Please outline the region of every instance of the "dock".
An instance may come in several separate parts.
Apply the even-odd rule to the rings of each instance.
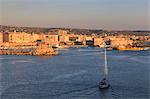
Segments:
[[[0,55],[25,55],[40,56],[47,56],[58,55],[59,53],[55,51],[51,48],[47,48],[46,46],[40,45],[41,46],[33,47],[0,47]]]

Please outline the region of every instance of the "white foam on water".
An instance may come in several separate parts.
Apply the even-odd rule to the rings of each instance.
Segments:
[[[148,64],[150,62],[147,60],[148,61],[144,60],[144,61],[138,58],[134,57],[132,57],[128,58],[136,62],[144,64]]]
[[[76,51],[83,52],[97,52],[97,51],[101,52],[101,50],[95,50],[83,49],[79,49]]]
[[[88,53],[82,54],[70,55],[67,56],[85,56],[92,55],[90,56],[94,55],[98,55],[102,53],[105,53],[103,52],[98,52],[94,53]]]
[[[141,59],[135,56],[113,56],[114,58],[118,58],[118,59],[128,59],[128,60],[131,60],[139,63],[145,64],[145,63],[148,64],[150,62],[145,60],[143,61],[143,59]],[[147,57],[148,58],[148,57]],[[148,59],[147,60],[148,60]]]
[[[127,56],[123,55],[125,56],[111,56],[113,57],[121,59],[128,58],[131,56]]]
[[[72,77],[82,75],[80,74],[84,74],[88,71],[83,70],[82,71],[76,72],[74,73],[61,75],[57,76],[51,80],[52,82],[55,81],[63,79],[67,79]]]
[[[29,63],[30,62],[31,63],[33,61],[29,60],[15,60],[10,62],[12,63],[10,64],[22,63]]]

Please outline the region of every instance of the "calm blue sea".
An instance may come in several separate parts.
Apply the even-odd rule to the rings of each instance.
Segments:
[[[48,57],[26,56],[14,56],[12,55],[0,56],[0,91],[1,99],[149,99],[150,89],[149,82],[150,66],[149,59],[150,61],[149,51],[108,51],[107,56],[108,54],[109,79],[111,86],[108,90],[99,90],[98,85],[101,79],[103,79],[104,52],[103,49],[95,48],[82,48],[80,49],[72,49],[58,50],[61,54],[57,56]]]

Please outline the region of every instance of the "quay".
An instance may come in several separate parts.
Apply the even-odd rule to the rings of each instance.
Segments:
[[[27,48],[25,47],[20,48],[22,47],[11,47],[13,48],[9,47],[0,47],[0,55],[25,55],[40,56],[47,56],[58,55],[59,53],[55,51],[51,48],[49,48],[45,45],[38,45],[40,46],[29,48],[28,46]]]

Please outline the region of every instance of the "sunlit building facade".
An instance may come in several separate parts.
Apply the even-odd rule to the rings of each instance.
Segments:
[[[4,33],[0,32],[0,43],[4,42],[3,41],[3,34]]]
[[[31,34],[30,34],[23,32],[9,32],[9,42],[13,42],[20,43],[18,42],[26,43],[24,42],[28,43],[26,42],[32,42]]]

